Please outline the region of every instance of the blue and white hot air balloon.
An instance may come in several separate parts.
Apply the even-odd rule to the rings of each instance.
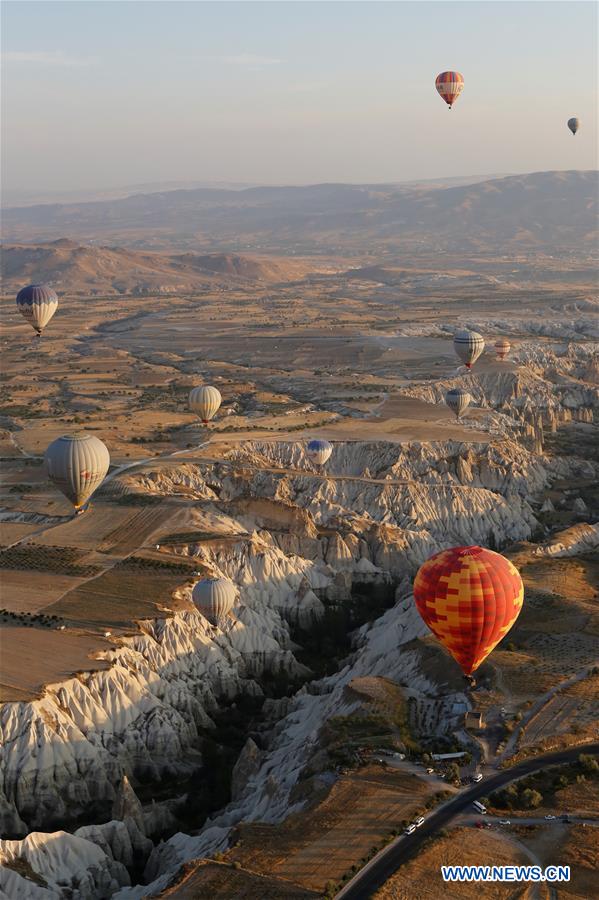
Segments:
[[[53,289],[43,284],[32,284],[20,290],[17,295],[16,300],[17,307],[23,316],[29,323],[39,336],[54,315],[58,306],[58,297]]]
[[[323,466],[331,456],[333,449],[333,445],[326,440],[318,439],[312,439],[307,445],[306,452],[308,457],[313,464],[319,466]]]

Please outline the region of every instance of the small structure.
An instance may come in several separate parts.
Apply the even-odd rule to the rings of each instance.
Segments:
[[[437,761],[453,760],[461,758],[466,755],[466,750],[461,752],[457,752],[441,754],[431,754],[432,760]]]
[[[483,714],[480,712],[468,711],[465,716],[464,724],[466,729],[477,730],[484,729],[485,725]]]

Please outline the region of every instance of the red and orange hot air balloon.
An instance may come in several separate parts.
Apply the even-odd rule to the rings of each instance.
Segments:
[[[464,78],[458,71],[444,71],[436,77],[435,85],[438,92],[442,98],[448,105],[450,110],[464,88]]]
[[[457,661],[466,676],[470,677],[513,626],[522,608],[524,592],[521,576],[511,562],[499,554],[477,546],[465,546],[444,550],[435,554],[420,567],[414,582],[414,597],[418,611],[426,624]]]

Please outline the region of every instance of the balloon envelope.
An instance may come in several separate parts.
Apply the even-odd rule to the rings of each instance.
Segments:
[[[523,603],[524,589],[519,573],[509,560],[497,553],[477,546],[466,546],[444,550],[434,555],[420,567],[414,582],[414,597],[418,611],[427,625],[457,661],[465,675],[471,675],[509,631],[520,613]]]
[[[58,306],[58,298],[54,290],[43,284],[32,284],[20,290],[17,295],[16,300],[17,307],[23,316],[39,335],[54,315]]]
[[[233,607],[236,597],[236,587],[228,578],[206,578],[196,583],[192,591],[192,600],[198,610],[211,624],[216,626],[220,622],[224,620]]]
[[[77,510],[84,505],[102,482],[108,470],[110,462],[109,452],[103,442],[94,436],[80,433],[61,437],[52,442],[46,450],[45,461],[49,478],[73,504]]]
[[[505,359],[511,348],[510,342],[505,339],[500,339],[495,342],[494,347],[498,358],[501,360]]]
[[[445,398],[446,404],[455,414],[457,419],[463,414],[470,404],[472,400],[471,395],[466,391],[460,388],[448,390]]]
[[[326,440],[314,439],[309,442],[306,449],[306,452],[310,461],[316,465],[323,465],[327,462],[331,455],[333,450],[332,444]]]
[[[567,125],[574,136],[578,130],[580,126],[580,121],[577,117],[573,117],[568,120]]]
[[[212,386],[202,385],[191,390],[189,397],[189,406],[192,411],[197,413],[201,420],[205,424],[213,418],[220,407],[222,401],[222,397],[218,389]]]
[[[462,92],[464,85],[464,80],[462,75],[456,71],[445,71],[438,75],[435,82],[436,89],[442,98],[448,104],[450,109]]]
[[[454,348],[456,353],[462,362],[470,369],[483,352],[485,346],[485,342],[482,336],[477,332],[466,330],[460,330],[454,334]]]

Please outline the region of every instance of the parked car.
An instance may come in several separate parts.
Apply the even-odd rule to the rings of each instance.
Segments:
[[[397,752],[393,752],[392,755],[395,758],[401,760],[405,760],[406,757],[405,754],[404,754]]]
[[[429,767],[429,768],[426,769],[426,773],[430,775],[433,774],[434,774],[434,769]]]
[[[511,825],[511,821],[506,819],[498,821],[500,822],[498,823],[503,826],[507,826]]]
[[[482,773],[478,773],[474,775],[473,779],[472,779],[474,783],[479,783],[483,778],[483,777]]]
[[[413,824],[411,824],[405,829],[404,834],[408,835],[414,833],[417,827]]]
[[[546,821],[547,820],[553,820],[557,817],[554,815],[549,814],[545,816]]]
[[[424,817],[419,817],[419,818],[415,820],[414,824],[417,828],[422,826],[423,825],[425,821]]]

